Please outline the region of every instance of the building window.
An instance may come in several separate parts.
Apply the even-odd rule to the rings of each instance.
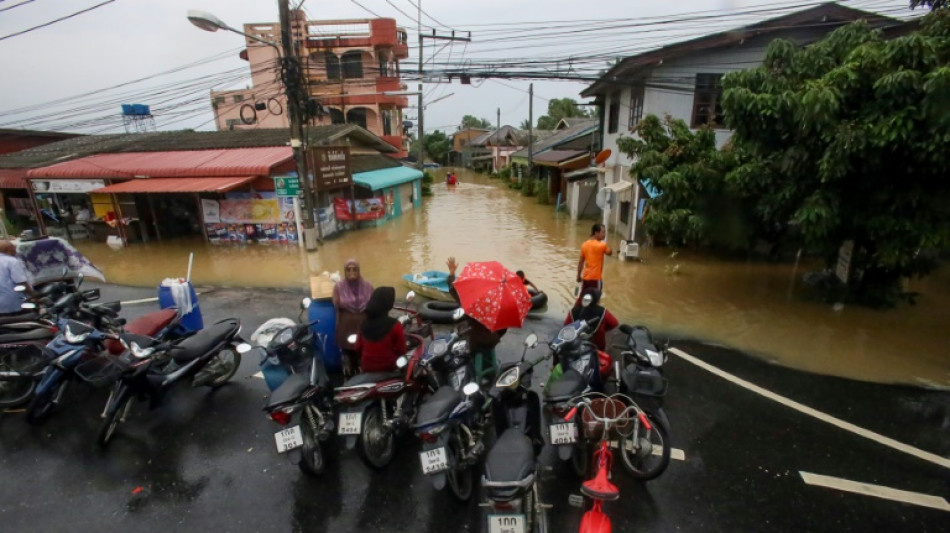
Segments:
[[[226,104],[226,98],[223,96],[219,96],[214,98],[214,103],[215,107]]]
[[[241,119],[227,119],[226,122],[226,129],[229,131],[235,129],[235,126],[238,126],[242,124],[242,123]]]
[[[382,124],[382,134],[388,136],[393,135],[392,131],[392,127],[393,119],[392,121],[393,110],[381,110]]]
[[[620,97],[619,93],[613,93],[610,98],[608,126],[608,133],[617,133],[619,127],[620,105]]]
[[[363,77],[362,53],[358,51],[350,51],[343,54],[341,64],[343,79],[359,79]]]
[[[233,96],[233,102],[235,103],[239,103],[243,101],[244,99],[244,95],[240,94],[236,94],[234,95]]]
[[[725,124],[720,103],[722,92],[721,82],[722,74],[697,74],[692,116],[691,127],[696,128],[708,124],[716,128],[723,128]]]
[[[629,224],[630,220],[629,219],[631,204],[631,202],[627,201],[621,201],[620,204],[620,222],[623,224]]]
[[[334,125],[345,124],[345,118],[342,112],[338,109],[330,109],[329,111],[331,118],[331,123]]]
[[[381,57],[379,59],[379,77],[389,77],[388,61],[385,58]]]
[[[340,79],[340,61],[334,53],[327,51],[325,54],[326,74],[328,79]]]
[[[348,111],[346,115],[347,123],[353,125],[357,125],[365,129],[367,128],[366,116],[366,112],[365,108],[356,108]]]
[[[631,87],[629,122],[628,126],[631,130],[636,127],[636,126],[643,117],[644,93],[644,86],[638,87]]]

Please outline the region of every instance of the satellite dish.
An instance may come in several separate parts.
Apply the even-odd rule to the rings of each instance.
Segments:
[[[610,149],[604,149],[597,154],[594,161],[596,165],[602,164],[611,156],[612,152]]]

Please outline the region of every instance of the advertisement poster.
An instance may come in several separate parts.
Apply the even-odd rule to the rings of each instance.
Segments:
[[[220,223],[220,210],[218,201],[207,199],[201,199],[201,206],[205,224],[214,223]]]
[[[360,221],[365,220],[373,220],[382,218],[386,216],[386,210],[384,198],[378,198],[360,199],[352,201],[342,198],[334,198],[334,212],[337,220],[345,221],[354,220]]]
[[[283,204],[276,197],[267,199],[234,199],[214,200],[202,199],[202,206],[205,223],[251,224],[278,223],[287,220],[281,215],[286,215],[286,211],[282,213]]]

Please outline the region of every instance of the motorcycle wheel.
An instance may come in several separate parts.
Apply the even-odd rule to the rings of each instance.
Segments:
[[[447,452],[453,459],[454,467],[446,471],[446,475],[449,487],[455,498],[462,502],[467,502],[471,497],[473,491],[474,477],[473,466],[464,464],[464,449],[462,445],[460,435],[456,431],[449,440],[447,444]]]
[[[54,399],[65,385],[65,382],[61,381],[45,393],[34,395],[28,406],[26,413],[26,421],[32,424],[36,424],[46,419],[52,412],[55,406]]]
[[[531,498],[533,511],[531,522],[528,527],[528,531],[535,533],[547,533],[548,528],[547,519],[547,511],[541,502],[538,482],[536,480],[532,487],[530,498]]]
[[[300,420],[303,444],[301,450],[301,460],[298,466],[304,473],[313,476],[319,476],[325,471],[326,465],[323,450],[317,438],[315,431],[305,414]]]
[[[366,410],[363,421],[360,435],[356,446],[360,457],[370,468],[379,469],[386,467],[393,460],[395,453],[395,436],[393,431],[385,427],[380,404],[375,404]]]
[[[113,396],[117,399],[107,406],[105,416],[101,421],[97,431],[96,442],[101,447],[107,446],[111,439],[126,408],[126,405],[131,401],[131,397],[124,394],[124,392],[117,389]]]
[[[671,445],[666,431],[651,417],[652,428],[648,431],[638,431],[635,439],[630,436],[621,437],[619,442],[620,454],[625,469],[636,479],[646,481],[654,479],[663,473],[670,463]]]
[[[15,407],[27,402],[34,393],[36,386],[36,381],[25,375],[24,377],[0,381],[0,407]],[[32,372],[42,360],[41,348],[35,346],[27,345],[16,349],[4,356],[0,362],[0,371],[11,372]]]
[[[210,371],[214,376],[208,384],[212,388],[217,388],[228,382],[235,374],[241,363],[241,355],[233,346],[227,346],[218,352],[209,362],[204,371]]]

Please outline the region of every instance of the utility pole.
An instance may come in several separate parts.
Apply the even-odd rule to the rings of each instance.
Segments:
[[[305,149],[305,140],[303,132],[304,108],[304,101],[308,98],[302,80],[302,73],[291,31],[289,0],[278,0],[283,56],[281,60],[281,74],[287,96],[291,138],[290,142],[299,180],[303,231],[302,239],[305,249],[309,251],[316,249],[316,237],[314,225],[314,197],[308,174]]]
[[[528,168],[527,171],[529,179],[532,175],[533,157],[533,82],[529,86],[529,134],[528,141],[529,145],[528,150]]]
[[[419,34],[419,57],[418,74],[420,78],[418,85],[418,105],[419,117],[418,115],[419,168],[423,168],[425,155],[424,136],[424,116],[423,93],[423,81],[424,77],[423,68],[423,47],[425,38],[455,41],[460,41],[471,42],[470,33],[468,37],[455,37],[455,31],[451,31],[451,36],[447,35],[437,35],[434,28],[431,35],[425,35],[421,33],[421,28],[422,12],[421,8],[422,0],[419,0],[417,6],[418,10],[417,17],[417,30]]]
[[[500,170],[498,164],[500,160],[500,147],[495,147],[493,151],[493,172],[497,172]],[[496,136],[500,131],[500,108],[496,108]]]

